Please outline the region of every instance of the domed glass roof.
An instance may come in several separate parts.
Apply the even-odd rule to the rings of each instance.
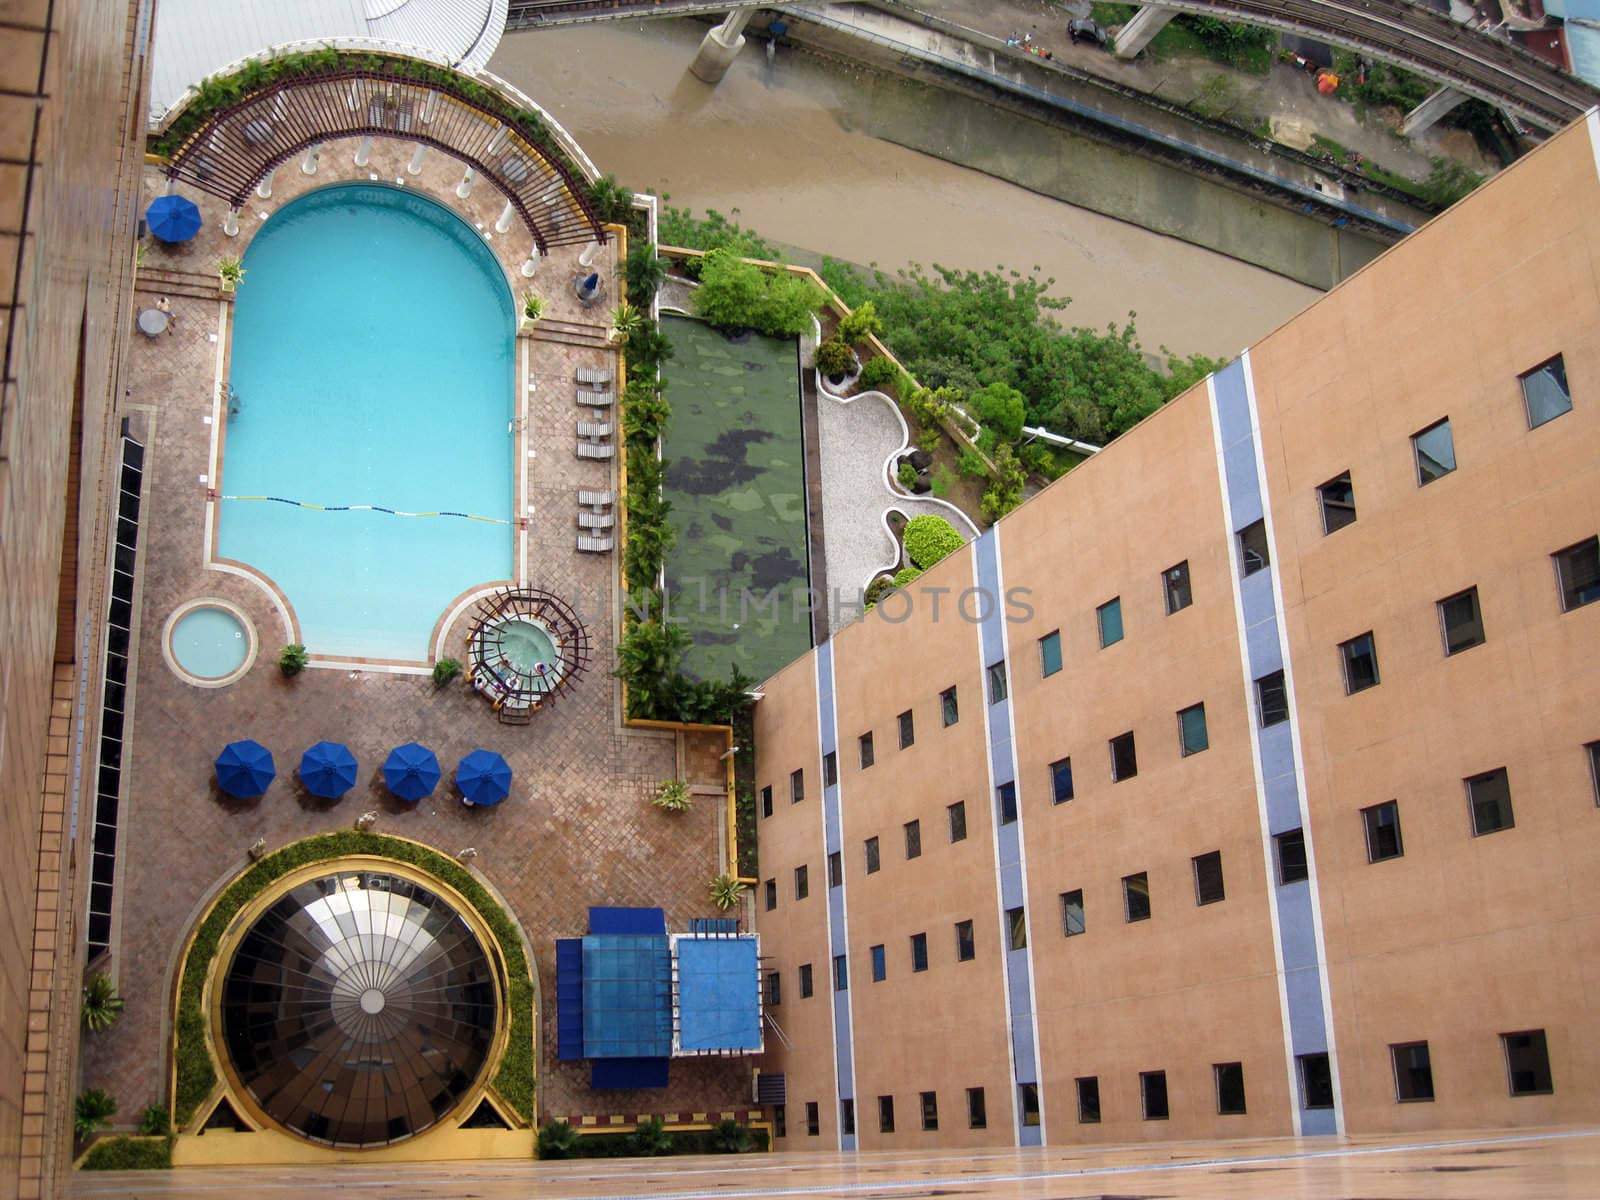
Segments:
[[[240,1081],[267,1115],[296,1134],[327,1145],[379,1145],[410,1137],[432,1125],[459,1102],[482,1075],[493,1042],[498,1014],[493,965],[473,929],[447,900],[411,880],[380,872],[342,871],[296,885],[256,919],[235,950],[224,977],[221,1014],[225,1048]]]

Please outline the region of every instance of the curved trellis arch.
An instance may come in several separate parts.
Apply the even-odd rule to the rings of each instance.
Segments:
[[[503,115],[437,78],[418,79],[371,68],[341,68],[281,75],[210,113],[171,153],[166,173],[242,208],[252,190],[283,162],[319,143],[338,138],[368,136],[429,145],[462,161],[504,195],[524,222],[542,254],[556,246],[606,240],[606,234],[589,201],[585,184],[559,157],[531,141]]]

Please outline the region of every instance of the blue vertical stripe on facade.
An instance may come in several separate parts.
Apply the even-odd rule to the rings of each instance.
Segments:
[[[836,990],[832,958],[848,954],[845,885],[842,881],[839,887],[827,887],[829,960],[823,973],[832,996],[837,1087],[839,1103],[854,1099],[852,1023],[849,990]],[[837,731],[832,640],[817,646],[815,653],[818,703],[819,763],[829,754],[837,754]],[[841,853],[843,848],[840,786],[836,783],[822,787],[822,802],[826,854]],[[856,1134],[840,1133],[840,1145],[842,1150],[856,1150]],[[847,983],[853,983],[848,961],[846,957]],[[824,879],[829,879],[824,861]]]
[[[1289,1022],[1288,1041],[1293,1054],[1332,1053],[1324,1015],[1323,984],[1311,885],[1302,881],[1283,885],[1273,883],[1271,900],[1276,916],[1283,973],[1281,985]],[[1266,500],[1257,465],[1257,434],[1246,375],[1247,363],[1242,357],[1214,375],[1211,382],[1223,480],[1232,526],[1227,532],[1232,546],[1236,533],[1264,516]],[[1252,696],[1252,714],[1269,837],[1305,826],[1293,732],[1289,721],[1261,729]],[[1244,638],[1243,651],[1251,680],[1285,668],[1274,578],[1279,566],[1275,562],[1236,583]],[[1304,1096],[1295,1088],[1299,1131],[1308,1134],[1332,1134],[1338,1130],[1337,1110],[1304,1108]],[[1238,571],[1237,546],[1229,557]]]
[[[1024,1125],[1021,1106],[1014,1095],[1021,1085],[1039,1083],[1038,1054],[1035,1039],[1030,955],[1027,948],[1004,950],[1014,1091],[1013,1104],[1018,1145],[1041,1145],[1043,1140],[1042,1107],[1039,1124]],[[983,597],[979,630],[983,667],[1006,660],[1004,621],[1005,591],[1000,569],[997,528],[991,528],[974,543],[974,565],[977,585]],[[1026,908],[1026,885],[1023,859],[1021,789],[1017,787],[1017,821],[1001,825],[997,794],[991,794],[989,801],[996,837],[997,868],[1001,909],[999,927],[1005,931],[1005,909]],[[992,782],[996,789],[1007,783],[1017,786],[1015,745],[1012,736],[1009,662],[1007,698],[991,705],[986,669],[980,680]]]

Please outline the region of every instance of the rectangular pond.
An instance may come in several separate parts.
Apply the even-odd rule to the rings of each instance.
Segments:
[[[798,340],[755,336],[732,338],[698,320],[665,315],[661,323],[675,350],[663,369],[672,413],[665,440],[666,487],[676,539],[665,564],[669,605],[693,638],[684,669],[697,678],[726,677],[732,664],[759,681],[811,648],[810,619],[805,607],[809,573]]]

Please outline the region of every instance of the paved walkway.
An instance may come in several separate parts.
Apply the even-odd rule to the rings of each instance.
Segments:
[[[633,1200],[676,1200],[714,1196],[722,1200],[778,1195],[804,1197],[896,1197],[956,1195],[966,1198],[1158,1196],[1172,1200],[1330,1200],[1380,1196],[1388,1200],[1559,1200],[1600,1195],[1600,1129],[1408,1136],[1192,1142],[1097,1148],[958,1150],[915,1150],[920,1134],[902,1133],[903,1150],[843,1154],[826,1151],[737,1158],[473,1164],[403,1167],[350,1165],[332,1169],[222,1169],[76,1175],[65,1192],[73,1198],[138,1196],[142,1200],[225,1195],[231,1200],[294,1200],[295,1196],[339,1195],[341,1200],[404,1197],[408,1200],[516,1200],[628,1196]]]

